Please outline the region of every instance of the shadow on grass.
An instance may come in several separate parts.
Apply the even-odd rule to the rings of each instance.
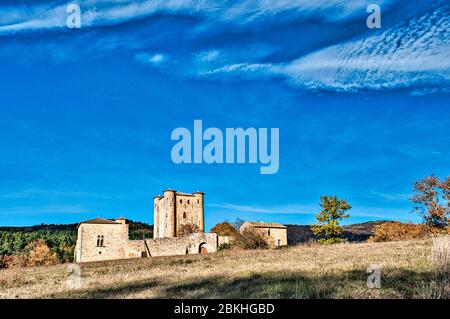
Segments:
[[[139,281],[133,281],[119,284],[112,286],[98,288],[80,289],[69,290],[61,293],[56,293],[48,294],[42,298],[49,298],[64,299],[68,298],[81,299],[99,299],[118,298],[133,293],[137,293],[148,290],[158,287],[158,282],[150,280],[143,280]]]
[[[156,281],[147,280],[134,282],[130,282],[105,288],[95,288],[87,290],[69,291],[62,294],[53,294],[46,297],[57,298],[116,298],[139,293],[145,295],[145,291],[152,291],[152,296],[159,298],[221,298],[225,299],[236,298],[266,298],[299,299],[356,298],[370,298],[375,296],[389,298],[449,298],[448,291],[439,280],[430,272],[417,272],[399,269],[383,269],[381,289],[368,289],[366,283],[368,275],[365,270],[356,270],[345,272],[325,274],[317,276],[293,272],[254,274],[245,277],[233,278],[227,278],[223,276],[213,276],[176,284],[161,284]]]

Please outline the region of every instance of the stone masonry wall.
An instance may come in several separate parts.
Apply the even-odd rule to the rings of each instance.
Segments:
[[[75,257],[77,262],[84,262],[119,259],[126,258],[127,252],[125,243],[128,241],[128,225],[116,223],[118,224],[80,224],[78,230],[78,234],[76,248],[76,255]],[[98,236],[103,236],[103,246],[97,246],[97,242]]]
[[[203,246],[207,249],[208,253],[217,252],[217,235],[213,233],[196,233],[186,237],[164,238],[159,238],[146,241],[149,248],[152,257],[159,256],[168,256],[192,254],[198,254],[200,251],[200,247]]]

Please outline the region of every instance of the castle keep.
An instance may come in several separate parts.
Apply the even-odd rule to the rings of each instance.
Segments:
[[[204,193],[198,192],[190,194],[178,192],[173,190],[165,190],[162,196],[154,196],[154,232],[153,239],[129,240],[129,226],[124,218],[113,220],[98,218],[82,222],[78,226],[78,235],[75,250],[75,262],[86,262],[145,257],[207,253],[217,251],[218,243],[218,236],[213,233],[204,233]],[[193,224],[198,227],[199,232],[184,236],[178,236],[178,228],[185,224]]]
[[[158,238],[177,237],[180,226],[184,224],[193,224],[197,226],[200,232],[204,232],[204,193],[200,192],[196,192],[191,194],[178,192],[170,189],[169,190],[165,190],[163,196],[154,196],[154,239]]]

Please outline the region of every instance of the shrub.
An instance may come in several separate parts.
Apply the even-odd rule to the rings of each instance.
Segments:
[[[244,229],[241,234],[238,235],[234,242],[236,246],[246,249],[266,249],[268,248],[268,244],[266,240],[263,235],[254,229],[254,228],[249,227],[245,229]]]
[[[438,274],[443,274],[450,275],[450,236],[442,236],[433,239],[432,257],[432,261],[435,267]]]
[[[229,249],[233,246],[229,243],[223,243],[219,245],[218,248],[219,252],[221,250],[223,250]]]
[[[445,233],[449,231],[449,229],[434,228],[423,224],[404,223],[396,222],[387,222],[375,226],[373,230],[373,235],[369,238],[369,242],[397,241],[402,240],[408,240],[422,238],[432,235],[440,234]]]
[[[199,228],[196,224],[188,223],[189,224],[184,224],[179,227],[177,232],[178,236],[183,237],[191,235],[189,234],[197,233],[199,232]]]
[[[226,222],[219,223],[214,226],[211,230],[212,233],[216,233],[219,236],[225,236],[236,237],[238,234],[238,232],[235,227],[228,222],[224,221]]]
[[[59,263],[59,260],[56,253],[52,252],[45,242],[45,241],[39,239],[27,246],[30,251],[27,257],[26,266],[42,266],[53,265]]]

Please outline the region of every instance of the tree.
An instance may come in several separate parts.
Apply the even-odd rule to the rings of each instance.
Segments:
[[[325,195],[320,197],[320,206],[322,210],[316,217],[318,223],[312,227],[312,230],[315,235],[322,237],[318,242],[325,243],[336,243],[344,241],[339,237],[342,233],[343,227],[338,222],[344,218],[348,218],[350,214],[344,214],[351,209],[351,205],[347,203],[346,199],[340,200],[335,196],[329,196]]]
[[[59,260],[56,254],[52,252],[43,239],[39,239],[34,242],[28,245],[27,247],[30,251],[27,257],[27,266],[42,266],[53,265],[59,263]]]
[[[197,225],[192,223],[187,223],[189,224],[184,224],[179,226],[178,230],[177,235],[181,237],[188,236],[191,234],[196,233],[197,233],[200,231],[198,226]]]
[[[450,177],[448,177],[444,180],[441,180],[433,175],[432,175],[419,180],[414,183],[414,194],[411,201],[415,204],[414,211],[418,212],[422,216],[424,221],[428,226],[436,228],[444,228],[449,225],[450,219]]]
[[[236,237],[238,233],[238,232],[233,225],[232,225],[228,222],[224,221],[226,222],[219,223],[214,226],[211,230],[212,233],[215,233],[220,236],[225,236]]]
[[[239,218],[238,217],[232,225],[233,225],[233,226],[237,231],[238,232],[240,231],[240,227],[242,226],[245,221]]]

